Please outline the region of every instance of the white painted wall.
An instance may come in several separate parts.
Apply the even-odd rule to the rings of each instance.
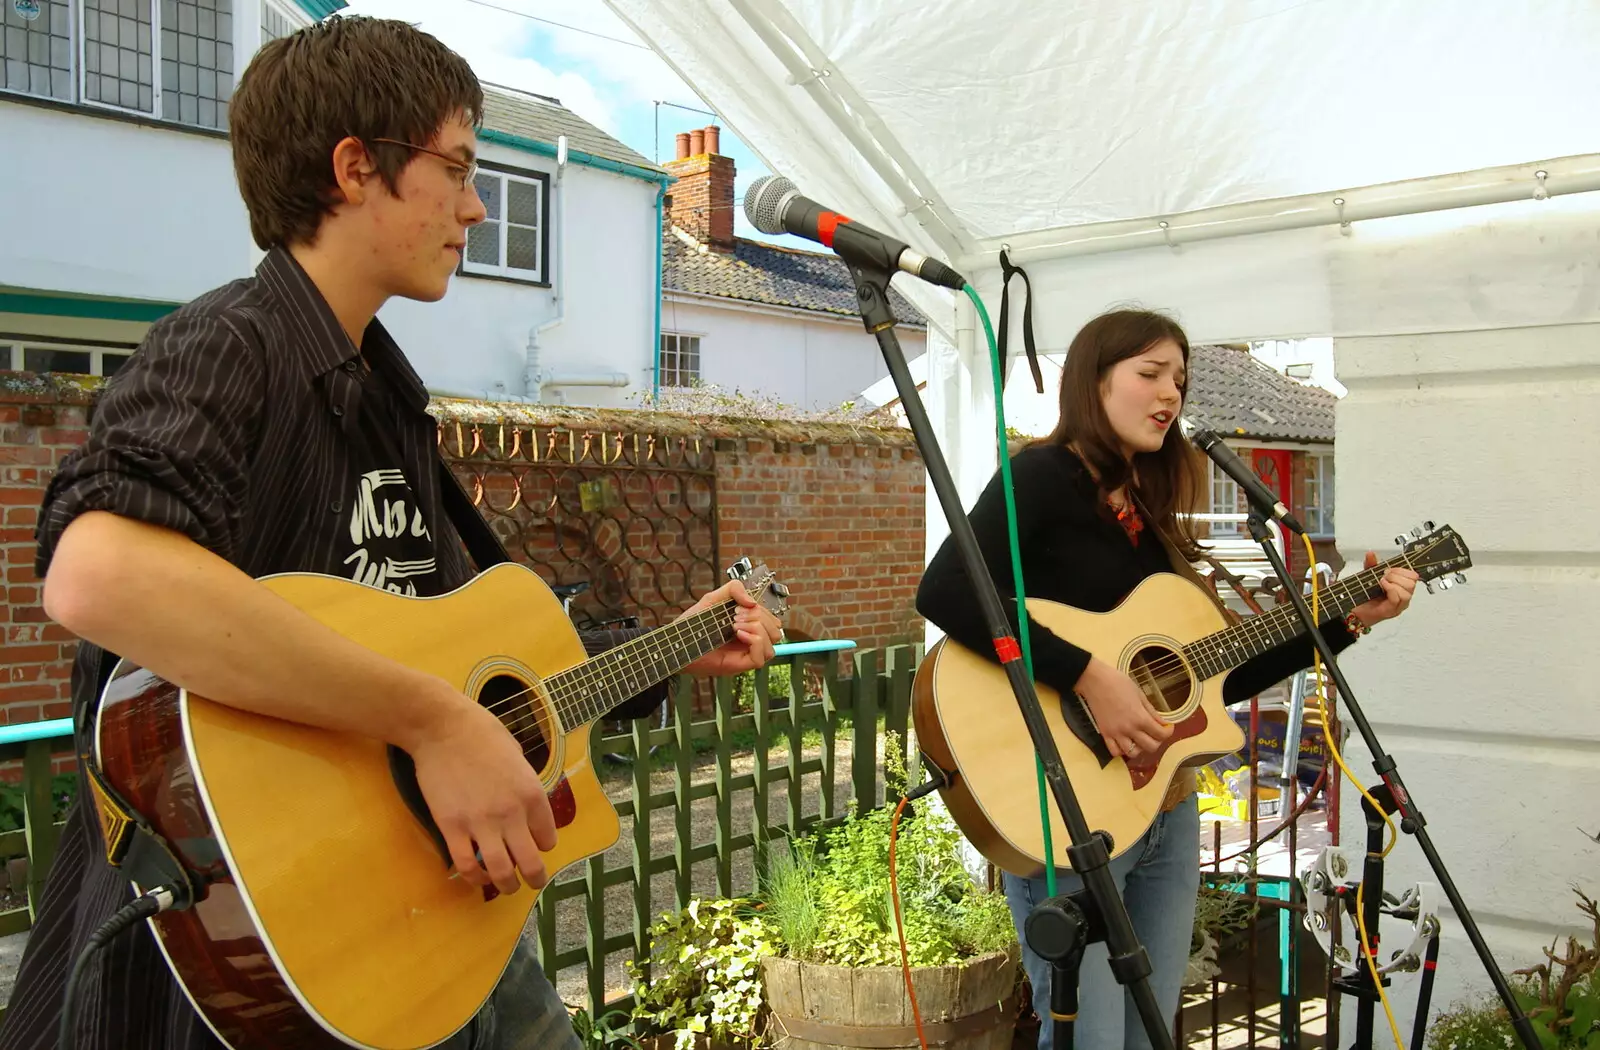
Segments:
[[[156,128],[14,102],[0,95],[0,159],[14,176],[0,200],[0,285],[121,297],[181,302],[252,270],[247,214],[235,185],[228,142],[223,138]]]
[[[650,391],[654,352],[657,184],[569,163],[558,185],[554,159],[486,143],[480,146],[481,157],[515,169],[551,173],[552,288],[465,275],[456,275],[445,298],[436,304],[393,300],[380,314],[428,385],[484,395],[524,394],[524,366],[531,330],[557,316],[557,295],[565,296],[564,320],[539,338],[541,367],[557,374],[619,372],[629,376],[630,387],[567,386],[547,388],[545,399],[585,405],[621,406],[635,404],[638,393]],[[567,224],[563,259],[562,214]]]
[[[852,399],[888,373],[875,338],[866,332],[860,318],[834,318],[669,293],[662,307],[662,331],[701,336],[701,379],[726,390],[766,394],[800,409],[830,409]],[[926,332],[921,329],[897,327],[896,332],[908,361],[921,357],[926,349]]]
[[[1600,719],[1588,664],[1600,618],[1600,491],[1589,474],[1600,435],[1600,324],[1572,324],[1337,339],[1338,378],[1348,389],[1337,418],[1337,503],[1344,556],[1393,548],[1392,536],[1427,518],[1454,526],[1473,550],[1469,584],[1440,595],[1419,594],[1408,614],[1360,641],[1342,662],[1383,746],[1395,757],[1447,867],[1506,972],[1542,960],[1539,950],[1560,932],[1581,932],[1570,884],[1600,894],[1600,847],[1579,832],[1600,827]],[[1488,991],[1486,972],[1449,913],[1434,999],[1435,1013],[1466,990]],[[1404,835],[1388,860],[1387,889],[1437,881],[1413,838]],[[1346,788],[1343,841],[1359,844],[1364,834],[1357,795]],[[1358,777],[1372,781],[1371,757],[1355,738],[1347,756]],[[1394,990],[1406,1033],[1416,991],[1413,977]],[[1564,249],[1554,237],[1547,244],[1550,265],[1559,266]],[[1483,297],[1496,287],[1468,276],[1462,283]]]

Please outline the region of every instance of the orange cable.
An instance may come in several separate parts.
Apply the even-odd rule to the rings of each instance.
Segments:
[[[897,882],[896,859],[896,849],[898,826],[901,815],[909,799],[903,796],[896,808],[891,824],[889,850],[889,867],[892,899],[905,983],[911,1005],[921,1050],[929,1050],[912,982]]]

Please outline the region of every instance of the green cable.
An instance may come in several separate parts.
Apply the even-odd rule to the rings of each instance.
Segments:
[[[1025,667],[1030,680],[1034,679],[1029,630],[1029,622],[1022,597],[1026,595],[1021,567],[1015,504],[1003,404],[1004,394],[1003,364],[1000,358],[991,322],[983,302],[970,282],[964,289],[982,321],[989,347],[995,391],[995,409],[998,452],[1005,496],[1014,587],[1018,600],[1018,634]],[[1057,893],[1051,823],[1049,819],[1049,793],[1042,759],[1036,753],[1036,764],[1044,847],[1047,894],[1053,897]]]

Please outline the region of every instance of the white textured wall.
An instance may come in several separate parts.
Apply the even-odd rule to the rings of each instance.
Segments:
[[[571,404],[622,406],[634,404],[640,392],[649,393],[654,344],[656,261],[656,184],[569,163],[560,185],[556,185],[554,159],[483,143],[481,156],[512,168],[551,173],[553,288],[457,274],[444,300],[430,304],[395,299],[380,313],[429,385],[483,394],[523,393],[523,372],[530,330],[557,316],[556,293],[565,296],[563,323],[545,333],[540,341],[542,367],[561,373],[622,372],[631,378],[628,388],[565,386],[547,391],[547,400],[558,394]],[[563,213],[567,228],[564,259],[560,234]]]
[[[1600,829],[1600,721],[1590,664],[1600,619],[1600,486],[1592,478],[1600,435],[1600,324],[1575,324],[1336,340],[1338,376],[1350,391],[1339,407],[1337,436],[1339,540],[1347,559],[1369,548],[1392,551],[1392,537],[1426,518],[1454,526],[1473,551],[1468,585],[1416,599],[1405,618],[1381,626],[1351,650],[1343,665],[1374,727],[1426,817],[1434,841],[1504,971],[1530,964],[1557,933],[1578,930],[1572,883],[1600,896],[1600,846],[1579,834]],[[1486,973],[1454,918],[1446,914],[1446,935],[1433,1002],[1436,1011],[1467,990],[1488,990]],[[1404,835],[1387,863],[1389,889],[1437,881],[1413,838]],[[1364,835],[1357,794],[1346,788],[1343,833],[1349,845]],[[1349,765],[1366,782],[1373,780],[1370,755],[1352,738]],[[1414,977],[1395,990],[1405,1033],[1414,1000]]]
[[[0,99],[0,161],[13,175],[0,199],[0,286],[177,302],[188,300],[221,283],[248,274],[252,267],[247,216],[234,181],[229,144],[225,139],[54,110]]]
[[[859,318],[839,320],[749,309],[739,305],[669,300],[663,303],[662,330],[701,336],[701,378],[726,390],[768,394],[785,403],[804,409],[829,409],[856,397],[862,390],[888,374],[875,338],[867,333]],[[895,330],[907,360],[915,360],[926,351],[925,331],[900,327]]]

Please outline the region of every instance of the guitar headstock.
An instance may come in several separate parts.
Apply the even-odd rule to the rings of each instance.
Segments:
[[[1409,533],[1395,538],[1396,545],[1401,548],[1401,556],[1395,561],[1416,571],[1429,592],[1433,592],[1435,580],[1441,590],[1446,590],[1457,583],[1465,583],[1466,579],[1462,570],[1471,567],[1471,554],[1465,542],[1449,525],[1437,526],[1431,521],[1424,521]]]
[[[781,620],[788,610],[787,602],[789,591],[786,585],[776,579],[776,575],[763,564],[753,566],[748,557],[742,557],[725,571],[730,580],[737,580],[743,583],[746,591],[773,615]]]

